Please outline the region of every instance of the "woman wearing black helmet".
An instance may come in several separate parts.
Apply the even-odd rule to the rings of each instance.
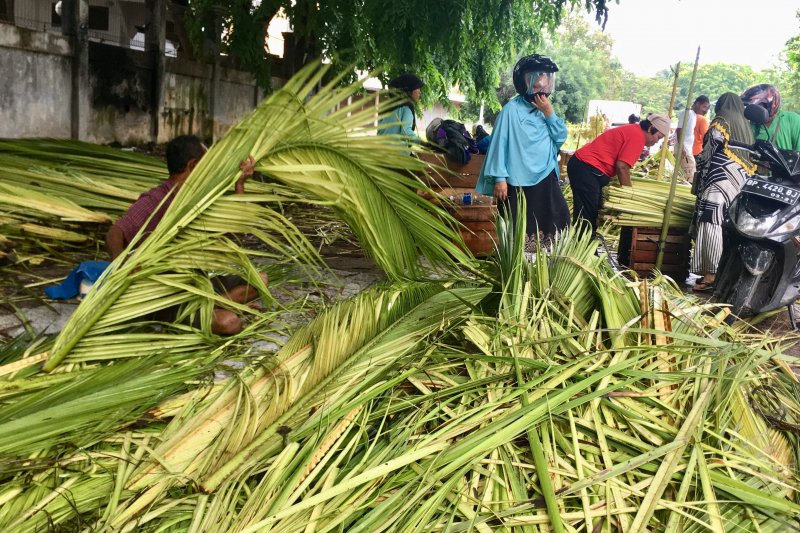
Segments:
[[[753,133],[757,140],[767,140],[773,143],[779,148],[783,149],[800,151],[800,115],[780,109],[780,94],[775,86],[767,84],[762,84],[751,87],[742,93],[741,98],[745,105],[755,104],[765,107],[769,115],[769,119],[764,125],[752,124]]]
[[[419,138],[416,133],[415,107],[421,96],[421,88],[425,86],[421,79],[414,74],[406,73],[398,76],[389,82],[389,89],[404,95],[405,99],[388,115],[379,120],[378,135],[401,135],[407,138],[409,142],[420,143]]]
[[[535,234],[546,241],[569,224],[569,211],[558,182],[558,152],[568,136],[565,122],[555,114],[549,98],[554,89],[555,73],[558,69],[555,63],[546,57],[535,54],[521,58],[514,68],[513,77],[515,87],[519,95],[508,102],[497,116],[490,145],[476,188],[477,193],[495,195],[501,213],[508,209],[515,220],[518,194],[524,194],[526,205],[526,219],[527,251],[534,251],[536,243],[533,238]]]

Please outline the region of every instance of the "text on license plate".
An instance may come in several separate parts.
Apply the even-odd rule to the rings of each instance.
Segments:
[[[800,190],[795,189],[761,180],[750,178],[747,179],[743,188],[747,190],[747,192],[770,198],[789,204],[795,203],[800,197]]]

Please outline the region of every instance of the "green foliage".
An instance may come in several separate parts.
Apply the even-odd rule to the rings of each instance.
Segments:
[[[770,71],[756,72],[750,66],[724,63],[699,64],[692,99],[700,95],[706,95],[713,101],[722,94],[726,92],[733,92],[739,94],[752,85],[760,83],[775,83],[774,76],[770,76]],[[675,108],[680,109],[685,107],[692,74],[693,61],[682,62],[681,71],[678,82],[678,93],[676,97]],[[661,71],[658,76],[666,82],[671,83],[673,75],[671,71]]]
[[[184,21],[196,55],[208,60],[216,54],[223,53],[232,57],[245,69],[252,72],[260,86],[266,88],[270,87],[271,70],[264,44],[267,26],[284,2],[280,0],[264,0],[256,5],[250,0],[192,0],[189,4]]]
[[[512,62],[500,69],[500,82],[498,87],[495,91],[495,98],[488,100],[467,100],[463,106],[459,109],[461,119],[466,122],[477,122],[479,117],[481,104],[484,103],[484,123],[489,124],[494,124],[496,117],[500,110],[509,100],[517,95],[512,79],[512,74],[514,62]]]
[[[652,112],[656,112],[665,113],[669,104],[672,86],[672,78],[652,78],[635,76],[630,91],[633,96],[631,100],[642,105],[642,115]]]
[[[784,56],[787,68],[782,77],[782,81],[780,86],[782,99],[782,108],[798,112],[800,112],[800,33],[787,41],[784,51]],[[800,24],[800,9],[796,15]]]
[[[547,55],[558,64],[556,91],[552,97],[552,102],[558,114],[570,122],[582,122],[585,117],[587,104],[590,99],[605,98],[615,98],[627,75],[611,52],[613,41],[611,37],[591,27],[582,16],[572,16],[562,19],[560,26],[540,49],[528,50],[524,54],[539,52]],[[503,65],[500,75],[500,85],[496,92],[496,99],[487,100],[484,114],[486,122],[493,123],[498,108],[494,108],[491,104],[503,105],[517,94],[511,76],[517,57]],[[467,104],[461,111],[470,118],[477,118],[479,104]]]
[[[546,50],[559,66],[556,92],[553,97],[553,104],[568,122],[581,122],[585,119],[587,102],[592,99],[615,98],[621,83],[623,72],[621,67],[611,53],[613,40],[609,35],[593,30],[582,17],[573,17],[565,19]]]
[[[485,100],[496,106],[494,90],[498,85],[500,67],[520,55],[532,52],[542,41],[543,31],[557,27],[566,8],[596,12],[599,21],[606,16],[606,0],[467,0],[460,2],[430,2],[426,0],[333,0],[325,2],[306,0],[271,0],[262,2],[256,8],[254,0],[192,0],[188,23],[195,46],[202,48],[203,36],[222,35],[220,47],[258,75],[260,82],[264,82],[264,68],[263,32],[265,25],[280,8],[290,20],[294,33],[291,45],[297,57],[325,55],[338,58],[338,65],[354,65],[357,69],[369,71],[385,67],[384,81],[402,71],[416,71],[427,83],[423,104],[435,100],[446,101],[450,87],[457,86],[472,100]]]

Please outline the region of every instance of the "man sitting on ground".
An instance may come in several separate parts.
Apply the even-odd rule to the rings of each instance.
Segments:
[[[141,195],[120,219],[115,222],[106,235],[106,248],[112,260],[119,256],[132,241],[142,227],[146,225],[143,235],[136,245],[140,244],[156,227],[163,217],[178,191],[207,150],[199,138],[191,135],[182,135],[169,142],[166,149],[166,156],[169,179]],[[215,279],[215,284],[223,291],[226,298],[237,303],[246,303],[258,297],[258,291],[239,276],[224,276]],[[211,331],[220,335],[234,335],[242,330],[241,319],[232,311],[215,307],[212,318]],[[252,176],[255,161],[250,157],[239,165],[242,173],[235,186],[235,193],[240,194],[244,193],[244,182]],[[268,280],[266,274],[260,273],[265,284]]]

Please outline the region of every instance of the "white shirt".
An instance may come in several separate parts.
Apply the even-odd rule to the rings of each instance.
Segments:
[[[696,123],[696,114],[693,110],[688,109],[689,114],[685,126],[683,141],[683,152],[691,155],[693,151],[694,137],[694,131]],[[681,128],[683,124],[684,114],[687,110],[684,110],[679,113],[678,119],[677,128]]]

